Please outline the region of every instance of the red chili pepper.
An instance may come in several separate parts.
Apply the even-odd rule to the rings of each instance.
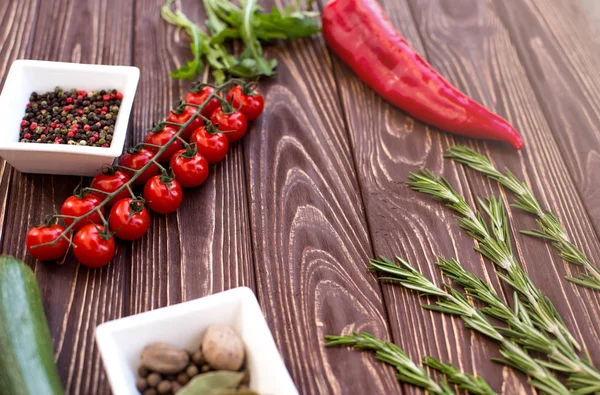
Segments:
[[[413,117],[443,130],[468,137],[506,141],[519,150],[523,145],[520,135],[507,121],[487,109],[454,87],[417,53],[395,29],[387,16],[376,0],[331,0],[323,10],[323,35],[328,45],[360,78],[380,95]]]

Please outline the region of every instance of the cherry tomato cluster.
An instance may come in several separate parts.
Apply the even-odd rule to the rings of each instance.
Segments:
[[[171,110],[165,121],[161,122],[146,135],[142,143],[130,149],[120,158],[118,165],[106,168],[93,179],[90,187],[77,191],[63,202],[60,215],[53,216],[45,225],[34,227],[27,234],[26,245],[30,254],[38,260],[57,260],[65,256],[71,244],[76,258],[81,264],[90,267],[103,267],[113,259],[115,252],[115,237],[124,240],[135,240],[142,237],[150,227],[150,218],[147,208],[159,214],[167,214],[176,211],[182,202],[183,194],[182,188],[198,187],[207,180],[210,164],[214,164],[224,159],[229,149],[229,144],[242,138],[246,133],[249,121],[255,120],[264,110],[264,97],[250,84],[235,85],[224,98],[210,85],[199,85],[187,94],[184,103]],[[132,190],[135,185],[143,186],[142,197],[137,197]],[[198,108],[185,103],[200,106],[205,104],[197,118],[191,120]],[[189,122],[188,126],[178,135],[180,127],[173,124],[182,125]],[[56,218],[61,218],[66,226],[55,223]],[[70,225],[74,235],[66,234]]]

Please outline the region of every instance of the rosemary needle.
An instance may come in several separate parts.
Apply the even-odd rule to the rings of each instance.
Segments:
[[[513,206],[537,216],[537,222],[540,229],[529,231],[522,231],[521,233],[549,240],[558,251],[562,259],[572,264],[583,266],[587,272],[575,277],[564,277],[568,280],[585,287],[600,290],[600,269],[592,264],[591,260],[574,244],[570,240],[564,228],[556,216],[548,210],[543,210],[541,205],[527,184],[517,178],[510,170],[506,169],[504,174],[495,168],[489,158],[468,147],[459,145],[451,147],[447,150],[446,157],[454,160],[488,176],[516,194],[516,202]]]
[[[541,391],[550,394],[569,394],[568,390],[546,367],[533,357],[522,347],[503,335],[500,330],[493,326],[480,310],[471,305],[464,295],[453,289],[444,290],[440,288],[402,259],[396,256],[399,266],[383,256],[378,260],[371,260],[370,269],[381,273],[385,273],[386,277],[381,277],[382,280],[388,280],[399,283],[406,288],[417,291],[422,296],[433,296],[441,298],[433,305],[423,305],[424,308],[458,316],[465,322],[465,326],[499,342],[501,347],[500,352],[503,358],[496,361],[512,367],[524,373],[530,377],[529,383]]]
[[[463,197],[454,190],[447,180],[435,176],[431,171],[422,170],[418,173],[411,173],[408,184],[413,190],[428,194],[437,199],[442,201],[459,214],[458,218],[460,225],[478,244],[475,249],[499,267],[505,272],[498,272],[499,277],[511,286],[519,295],[538,327],[555,336],[558,342],[568,350],[580,349],[579,345],[564,323],[551,301],[543,295],[520,265],[512,250],[507,220],[502,199],[489,198],[487,203],[479,199],[482,210],[490,217],[491,229],[489,229],[481,214],[477,212],[468,205]]]

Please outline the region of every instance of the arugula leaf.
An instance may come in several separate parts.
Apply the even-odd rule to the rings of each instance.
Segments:
[[[250,78],[262,75],[269,76],[274,74],[278,62],[274,59],[265,59],[261,42],[268,42],[278,39],[293,39],[312,36],[320,31],[318,23],[318,13],[300,11],[299,1],[294,12],[290,5],[281,11],[274,6],[270,13],[265,13],[258,4],[258,0],[239,0],[239,6],[228,0],[203,0],[207,16],[206,25],[210,35],[188,19],[181,10],[171,10],[171,5],[175,0],[167,0],[161,9],[161,16],[168,22],[184,29],[192,41],[190,47],[194,58],[170,74],[173,78],[192,79],[203,70],[205,61],[210,68],[217,83],[221,83],[227,75]],[[229,39],[242,39],[245,48],[239,59],[229,53],[224,44]]]

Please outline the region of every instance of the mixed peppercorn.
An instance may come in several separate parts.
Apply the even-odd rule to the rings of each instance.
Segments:
[[[100,147],[109,147],[112,141],[115,125],[123,95],[116,90],[104,90],[88,92],[74,89],[65,90],[57,86],[54,91],[41,94],[33,92],[30,97],[20,128],[20,142],[29,143],[63,144]]]

